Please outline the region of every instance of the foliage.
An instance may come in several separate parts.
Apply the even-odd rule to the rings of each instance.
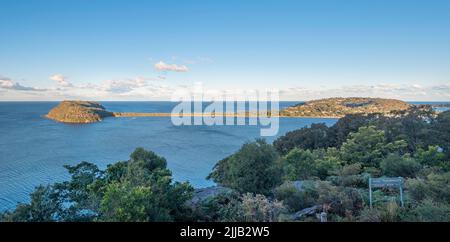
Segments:
[[[421,168],[421,165],[413,158],[407,155],[401,156],[397,154],[393,153],[388,155],[387,157],[382,160],[380,166],[385,176],[394,177],[414,177]]]
[[[247,193],[242,196],[242,207],[244,219],[247,222],[274,222],[278,221],[281,215],[285,210],[285,208],[282,203],[276,200],[270,200],[263,195],[259,194],[254,195],[250,193]]]
[[[71,180],[61,183],[57,183],[47,187],[38,187],[31,197],[31,204],[20,204],[15,210],[4,215],[4,219],[10,221],[170,221],[186,219],[189,214],[189,209],[185,204],[192,196],[193,189],[188,183],[172,183],[171,173],[166,167],[166,161],[152,152],[139,148],[131,154],[129,161],[117,163],[108,167],[105,171],[101,171],[94,164],[83,162],[75,166],[66,166],[71,176]]]
[[[243,195],[233,192],[228,192],[213,197],[202,202],[196,210],[198,220],[201,221],[217,222],[215,221],[230,222],[275,222],[280,220],[286,211],[285,206],[279,201],[270,199],[261,194],[244,193]]]
[[[285,135],[279,138],[274,142],[274,146],[280,154],[284,155],[294,148],[305,149],[310,149],[325,148],[329,146],[330,137],[329,136],[329,129],[323,122],[318,124],[313,124],[309,127],[305,127],[301,129],[289,132]]]
[[[335,156],[335,149],[329,149],[326,151],[323,149],[317,149],[312,151],[308,150],[303,150],[298,148],[294,148],[285,156],[281,160],[281,164],[283,171],[284,176],[284,180],[288,180],[292,181],[309,179],[317,177],[317,178],[324,179],[334,172],[339,168],[341,163],[340,159]]]
[[[200,203],[195,209],[195,213],[198,221],[215,222],[236,222],[244,220],[241,207],[241,199],[240,194],[234,191],[229,192],[221,193],[216,196],[211,197]]]
[[[386,143],[384,131],[378,130],[373,126],[368,126],[366,127],[360,127],[356,133],[350,133],[348,138],[343,144],[341,148],[341,155],[342,159],[348,163],[355,163],[360,162],[363,166],[367,166],[378,167],[380,162],[388,153],[393,152],[400,152],[407,145],[402,141],[397,141],[393,143]]]
[[[240,150],[231,156],[217,163],[213,171],[207,178],[210,179],[221,185],[232,188],[240,192],[249,192],[254,193],[269,194],[272,188],[281,183],[280,176],[280,170],[276,162],[278,158],[278,154],[272,145],[268,144],[263,140],[257,140],[256,142],[244,144]]]
[[[447,203],[439,203],[429,199],[426,199],[411,211],[412,216],[409,217],[409,220],[420,222],[446,222],[450,221],[450,205]]]
[[[429,136],[434,137],[435,145],[436,143],[439,147],[443,148],[443,150],[446,155],[446,159],[449,160],[450,158],[450,110],[449,110],[439,114],[432,124],[431,130],[432,128],[433,133]]]
[[[280,201],[282,201],[291,212],[295,212],[308,207],[315,205],[315,200],[317,199],[318,195],[315,189],[313,182],[302,182],[300,187],[292,182],[286,182],[281,185],[275,189],[275,198]]]
[[[31,201],[29,204],[19,204],[15,211],[4,213],[1,219],[5,221],[18,222],[35,222],[54,221],[58,220],[62,210],[62,205],[57,195],[54,191],[51,186],[38,186],[32,194],[30,195]]]
[[[406,180],[406,186],[408,194],[414,201],[421,201],[426,199],[430,199],[434,201],[445,203],[450,203],[450,172],[444,173],[436,173],[432,172],[424,178],[414,178]]]
[[[419,163],[425,166],[431,167],[436,166],[442,167],[442,168],[447,170],[449,167],[448,162],[445,162],[445,155],[444,153],[440,151],[440,147],[436,146],[429,146],[428,149],[419,148],[415,154],[414,157]]]
[[[282,163],[284,175],[284,179],[293,181],[298,180],[303,180],[308,179],[316,175],[315,165],[315,161],[319,159],[316,153],[314,153],[309,150],[302,150],[297,148],[293,148],[282,160]]]

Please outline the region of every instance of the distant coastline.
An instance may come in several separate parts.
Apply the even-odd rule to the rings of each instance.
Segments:
[[[179,116],[201,117],[243,117],[247,118],[262,117],[295,118],[324,118],[337,119],[349,114],[365,114],[378,113],[386,115],[399,111],[404,111],[413,106],[421,108],[431,107],[442,108],[450,107],[450,103],[441,102],[434,104],[415,104],[393,99],[369,98],[332,98],[322,99],[305,102],[300,102],[297,104],[280,110],[276,115],[269,112],[265,113],[250,112],[220,113],[183,113]],[[50,110],[45,117],[59,122],[68,123],[89,123],[102,121],[105,117],[170,117],[175,114],[168,112],[112,112],[108,110],[98,102],[86,101],[61,101],[59,105]]]

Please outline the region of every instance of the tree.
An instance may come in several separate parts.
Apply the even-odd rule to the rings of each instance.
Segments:
[[[384,131],[378,130],[373,126],[369,126],[365,127],[360,127],[356,133],[350,133],[348,138],[343,144],[341,148],[341,155],[343,160],[349,163],[357,163],[359,162],[366,166],[378,167],[381,160],[389,153],[397,152],[402,153],[404,148],[406,147],[406,143],[402,140],[396,141],[392,143],[386,143]]]
[[[414,217],[413,217],[412,221],[421,222],[449,222],[450,220],[450,205],[447,203],[438,203],[432,200],[426,199],[428,200],[425,200],[412,210],[411,213]]]
[[[382,160],[380,166],[382,170],[384,175],[392,177],[415,177],[417,173],[421,168],[421,165],[413,158],[408,155],[401,156],[397,154],[390,154]]]
[[[114,173],[105,175],[110,178],[109,183],[104,187],[105,192],[100,203],[100,220],[109,221],[170,221],[183,219],[184,213],[188,211],[185,203],[192,195],[193,189],[188,183],[172,183],[171,172],[166,167],[167,163],[165,159],[158,156],[154,153],[138,147],[130,156],[130,160],[127,162],[126,166],[122,163],[117,163],[117,167],[109,167],[107,171]]]
[[[450,203],[450,172],[442,173],[438,173],[432,172],[426,176],[425,179],[421,178],[414,178],[406,180],[406,191],[413,201],[418,202],[426,199],[430,199],[437,202],[444,203]]]
[[[416,149],[420,147],[425,147],[434,142],[434,139],[430,123],[433,121],[435,113],[431,106],[413,106],[410,108],[403,111],[394,112],[394,117],[387,119],[377,127],[385,131],[385,135],[387,142],[393,142],[397,140],[404,140],[407,144],[406,149],[407,147],[408,152],[415,152]]]
[[[297,182],[297,186],[294,182],[289,181],[284,183],[275,189],[275,198],[278,200],[283,202],[291,212],[296,212],[308,207],[316,205],[316,200],[318,196],[314,186],[314,183],[310,181]]]
[[[298,180],[303,180],[308,179],[317,175],[316,166],[315,168],[315,163],[319,158],[317,155],[309,150],[305,150],[294,148],[283,158],[281,162],[283,167],[284,179],[285,180],[293,181]]]
[[[209,174],[208,178],[213,180],[219,184],[236,190],[240,192],[245,192],[267,194],[277,185],[281,183],[279,166],[276,162],[278,158],[278,154],[272,145],[268,144],[263,140],[258,140],[255,142],[244,144],[239,151],[225,159],[218,162],[213,169],[212,173]]]
[[[100,170],[96,165],[86,162],[73,166],[65,166],[71,175],[71,180],[45,187],[40,186],[31,195],[31,204],[19,204],[15,210],[4,214],[2,220],[13,221],[173,221],[186,220],[190,215],[190,210],[185,203],[192,197],[193,189],[188,183],[172,182],[171,173],[166,167],[166,161],[152,152],[138,147],[131,155],[129,160],[110,165],[105,171]]]
[[[420,164],[427,166],[436,166],[445,167],[444,161],[445,157],[445,153],[441,152],[439,147],[437,146],[429,146],[428,149],[419,148],[415,154],[414,157]]]
[[[351,114],[347,115],[340,119],[330,128],[329,133],[330,138],[331,146],[335,147],[339,147],[346,141],[349,134],[352,133],[357,132],[359,128],[364,126],[375,125],[380,119],[385,118],[380,114],[375,114],[369,114],[368,115],[362,114]]]
[[[432,126],[432,129],[434,133],[430,136],[435,138],[435,144],[438,144],[443,150],[446,155],[446,160],[450,159],[450,110],[449,110],[439,114],[436,119]]]
[[[305,127],[301,129],[289,132],[285,135],[281,137],[274,141],[274,146],[280,154],[284,155],[294,148],[306,149],[310,149],[325,148],[329,146],[331,138],[329,135],[329,128],[323,123],[319,123],[317,124],[312,124],[311,127]]]
[[[30,195],[31,201],[29,204],[19,204],[14,211],[7,212],[1,216],[3,221],[20,222],[37,222],[54,221],[58,221],[62,213],[62,204],[58,196],[58,193],[50,186],[38,186],[32,194]]]

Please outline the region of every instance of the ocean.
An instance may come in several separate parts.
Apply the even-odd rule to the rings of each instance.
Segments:
[[[29,193],[33,191],[36,186],[65,180],[69,177],[63,165],[73,165],[83,161],[95,163],[101,168],[105,168],[108,164],[129,159],[130,155],[136,147],[142,147],[166,158],[168,163],[168,168],[172,171],[174,180],[179,181],[188,181],[195,187],[207,187],[215,184],[205,178],[217,162],[238,150],[243,143],[260,138],[260,126],[173,126],[170,117],[146,117],[106,118],[101,122],[89,124],[66,124],[56,122],[43,117],[49,110],[58,104],[58,102],[0,102],[0,210],[11,209],[15,207],[18,202],[29,202]],[[169,102],[101,102],[108,110],[116,112],[170,112],[177,103]],[[268,143],[289,131],[301,128],[314,123],[323,122],[331,126],[337,119],[303,118],[281,118],[278,136],[265,137]],[[295,104],[298,102],[280,102],[280,108]]]

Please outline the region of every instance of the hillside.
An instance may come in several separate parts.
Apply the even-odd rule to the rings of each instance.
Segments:
[[[392,111],[408,109],[411,105],[403,101],[393,99],[371,98],[352,97],[350,98],[331,98],[315,100],[295,105],[296,106],[289,107],[281,111],[281,116],[304,117],[342,117],[348,114],[365,113],[379,113],[388,114]]]
[[[97,102],[83,101],[63,101],[49,112],[45,117],[52,119],[56,121],[67,123],[89,123],[101,121],[103,118],[113,116],[113,113],[106,111],[104,107]]]

